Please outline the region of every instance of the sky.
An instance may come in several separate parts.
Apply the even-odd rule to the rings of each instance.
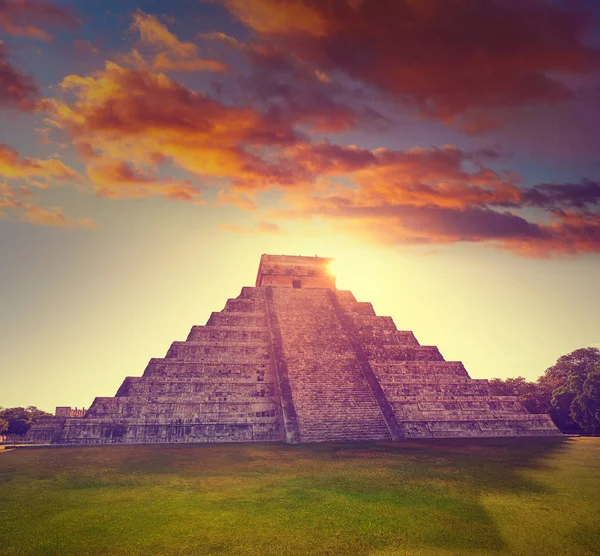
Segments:
[[[378,315],[391,315],[400,330],[413,330],[422,345],[437,345],[447,360],[462,360],[473,378],[517,377],[535,380],[562,355],[584,346],[600,346],[600,6],[592,0],[229,0],[160,2],[156,0],[0,0],[0,407],[35,405],[50,412],[58,405],[89,407],[95,396],[113,396],[125,376],[141,376],[150,357],[163,357],[172,341],[184,341],[192,325],[203,324],[244,286],[253,285],[261,253],[335,257],[338,288],[351,290],[359,301],[371,301]]]

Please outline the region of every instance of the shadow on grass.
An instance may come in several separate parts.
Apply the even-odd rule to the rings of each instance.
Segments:
[[[200,473],[207,479],[234,475],[247,479],[245,486],[213,501],[212,508],[219,513],[240,512],[253,517],[285,512],[295,518],[281,521],[288,528],[308,531],[323,538],[340,531],[351,537],[354,549],[361,539],[368,536],[371,548],[382,549],[399,540],[396,532],[401,531],[419,539],[419,544],[444,549],[464,550],[469,549],[503,551],[505,543],[494,521],[481,503],[482,496],[494,492],[523,494],[548,492],[548,488],[525,477],[521,471],[544,468],[549,458],[564,446],[564,439],[492,439],[478,440],[460,439],[395,443],[327,444],[288,446],[244,446],[229,452],[223,457],[222,447],[205,447],[206,465],[188,458],[201,452],[189,452],[190,447],[177,447],[168,456],[163,452],[141,455],[123,463],[123,472],[145,473],[155,468],[159,473]],[[271,480],[259,481],[260,476]]]
[[[0,539],[4,546],[14,546],[16,553],[70,552],[104,553],[258,553],[262,554],[323,553],[365,554],[374,550],[506,553],[507,546],[498,527],[481,500],[493,493],[533,495],[549,493],[549,487],[530,479],[522,472],[541,469],[570,442],[560,438],[523,439],[467,439],[381,443],[296,445],[264,444],[193,445],[151,445],[19,450],[0,458],[0,516],[11,516]],[[41,534],[43,541],[32,538]]]
[[[341,493],[345,499],[355,502],[364,516],[366,509],[384,505],[385,510],[380,517],[383,521],[396,518],[409,525],[425,545],[442,549],[503,551],[506,547],[501,533],[481,502],[483,496],[491,493],[534,494],[549,493],[548,487],[527,478],[521,471],[546,468],[550,458],[565,447],[566,439],[488,439],[482,440],[456,439],[391,443],[319,445],[309,447],[310,452],[330,461],[345,462],[357,469],[357,473],[305,474],[289,481],[291,499],[307,500],[313,505],[319,501],[319,493]],[[307,447],[293,447],[301,454],[306,454]]]

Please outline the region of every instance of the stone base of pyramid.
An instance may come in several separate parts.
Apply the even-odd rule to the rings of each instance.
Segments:
[[[212,314],[205,326],[193,326],[186,341],[173,343],[164,359],[151,359],[142,377],[127,377],[114,397],[95,399],[85,418],[67,419],[55,433],[40,429],[39,435],[54,442],[72,444],[239,442],[279,442],[300,443],[341,441],[400,440],[412,438],[547,436],[561,435],[549,416],[529,414],[514,396],[494,396],[487,380],[472,380],[460,362],[445,361],[436,346],[421,346],[411,332],[397,330],[391,318],[376,315],[370,303],[357,302],[350,292],[337,290],[326,266],[328,260],[315,257],[287,257],[263,256],[256,287],[245,287],[237,298],[228,300],[223,310]],[[29,440],[36,441],[36,426],[29,432]]]

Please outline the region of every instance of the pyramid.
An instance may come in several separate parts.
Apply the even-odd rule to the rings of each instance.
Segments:
[[[461,362],[445,361],[436,346],[421,346],[411,331],[398,331],[391,317],[376,315],[370,303],[358,302],[350,291],[336,290],[334,277],[329,271],[330,258],[262,255],[255,287],[243,287],[239,296],[227,301],[222,311],[212,313],[205,326],[193,326],[185,342],[174,342],[164,358],[150,359],[142,377],[127,377],[114,397],[97,397],[84,418],[64,418],[53,441],[70,444],[225,442],[274,441],[293,443],[341,441],[400,440],[414,438],[526,436],[544,436],[561,434],[547,415],[529,414],[514,396],[495,396],[487,380],[471,379]]]

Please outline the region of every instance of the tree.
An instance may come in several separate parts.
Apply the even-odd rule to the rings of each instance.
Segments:
[[[551,407],[549,412],[556,425],[563,431],[580,429],[579,425],[571,418],[571,405],[576,396],[575,393],[569,386],[565,385],[558,388],[554,391],[551,403]]]
[[[522,377],[490,380],[491,386],[498,395],[515,395],[530,413],[549,413],[557,426],[563,431],[578,431],[585,430],[592,432],[600,430],[596,420],[598,409],[596,405],[600,399],[600,395],[595,372],[600,366],[600,349],[592,347],[578,349],[560,357],[554,365],[548,368],[536,382],[529,382]]]
[[[543,387],[537,383],[529,382],[523,377],[517,377],[503,380],[498,378],[491,379],[490,383],[496,394],[504,396],[517,396],[518,400],[524,405],[529,412],[534,413],[547,413],[550,402],[548,398],[550,397]]]
[[[589,372],[585,380],[575,380],[571,381],[574,387],[574,397],[570,406],[570,418],[585,430],[595,435],[600,431],[600,364]]]
[[[492,378],[489,382],[493,389],[496,395],[505,396],[511,396],[516,395],[516,390],[515,384],[518,382],[525,381],[524,377],[519,377],[515,378],[509,378],[504,380],[499,378]]]
[[[573,375],[582,376],[587,376],[591,367],[595,367],[600,364],[600,349],[592,347],[578,349],[566,355],[561,356],[554,365],[546,370],[544,375],[538,379],[553,391],[565,385],[569,377]]]
[[[583,416],[587,414],[584,409],[591,401],[581,398],[585,382],[589,374],[600,365],[600,349],[590,347],[581,348],[559,358],[556,364],[546,370],[545,374],[538,381],[543,387],[552,391],[549,413],[554,421],[561,430],[586,430],[591,433],[591,426]]]
[[[8,434],[13,434],[22,435],[27,432],[31,424],[31,415],[22,407],[15,408],[7,408],[0,413],[0,417],[8,422]]]
[[[35,406],[27,406],[26,411],[30,414],[32,422],[36,421],[39,417],[45,416],[49,416],[53,415],[45,411],[39,409]]]
[[[9,424],[7,420],[3,418],[0,418],[0,435],[5,433],[9,430],[8,429]]]
[[[11,408],[7,408],[0,411],[0,428],[1,426],[1,421],[6,421],[8,424],[6,431],[9,434],[24,435],[29,429],[32,423],[41,416],[49,416],[50,414],[41,410],[34,406],[28,406],[27,408],[19,407]]]

